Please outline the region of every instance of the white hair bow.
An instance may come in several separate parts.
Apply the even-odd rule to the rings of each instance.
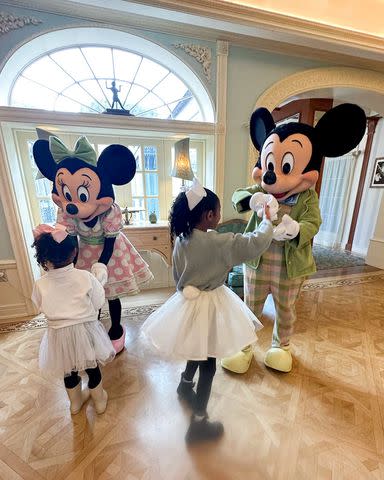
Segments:
[[[187,190],[186,194],[189,210],[193,210],[196,206],[202,199],[203,198],[207,196],[207,193],[203,186],[200,183],[196,177],[194,177],[192,186]]]

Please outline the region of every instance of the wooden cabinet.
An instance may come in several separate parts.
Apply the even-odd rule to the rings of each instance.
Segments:
[[[130,225],[124,226],[123,231],[124,233],[137,250],[145,250],[154,251],[160,254],[169,266],[172,264],[172,251],[169,232],[169,226],[167,221],[160,221],[154,225],[149,222],[140,222]]]

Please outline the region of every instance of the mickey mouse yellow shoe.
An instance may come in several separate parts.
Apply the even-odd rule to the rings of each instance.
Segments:
[[[234,355],[230,357],[223,358],[221,361],[221,366],[227,370],[235,373],[242,374],[247,372],[251,363],[253,356],[253,349],[251,345]]]
[[[264,360],[264,364],[269,367],[275,370],[287,373],[291,371],[292,367],[292,356],[289,350],[289,346],[287,347],[272,347],[266,352]]]

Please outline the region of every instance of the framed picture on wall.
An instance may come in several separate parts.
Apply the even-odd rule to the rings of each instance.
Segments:
[[[376,158],[373,172],[370,187],[380,187],[384,188],[384,157],[379,157],[377,158]]]

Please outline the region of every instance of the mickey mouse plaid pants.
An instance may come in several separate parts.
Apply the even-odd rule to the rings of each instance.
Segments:
[[[284,253],[284,242],[272,241],[271,245],[267,251],[262,255],[259,265],[256,270],[244,264],[244,300],[247,306],[254,312],[257,317],[260,317],[262,312],[265,301],[269,293],[271,293],[275,304],[276,314],[272,339],[272,347],[288,346],[290,341],[296,316],[295,304],[300,292],[303,282],[306,278],[288,279]]]

